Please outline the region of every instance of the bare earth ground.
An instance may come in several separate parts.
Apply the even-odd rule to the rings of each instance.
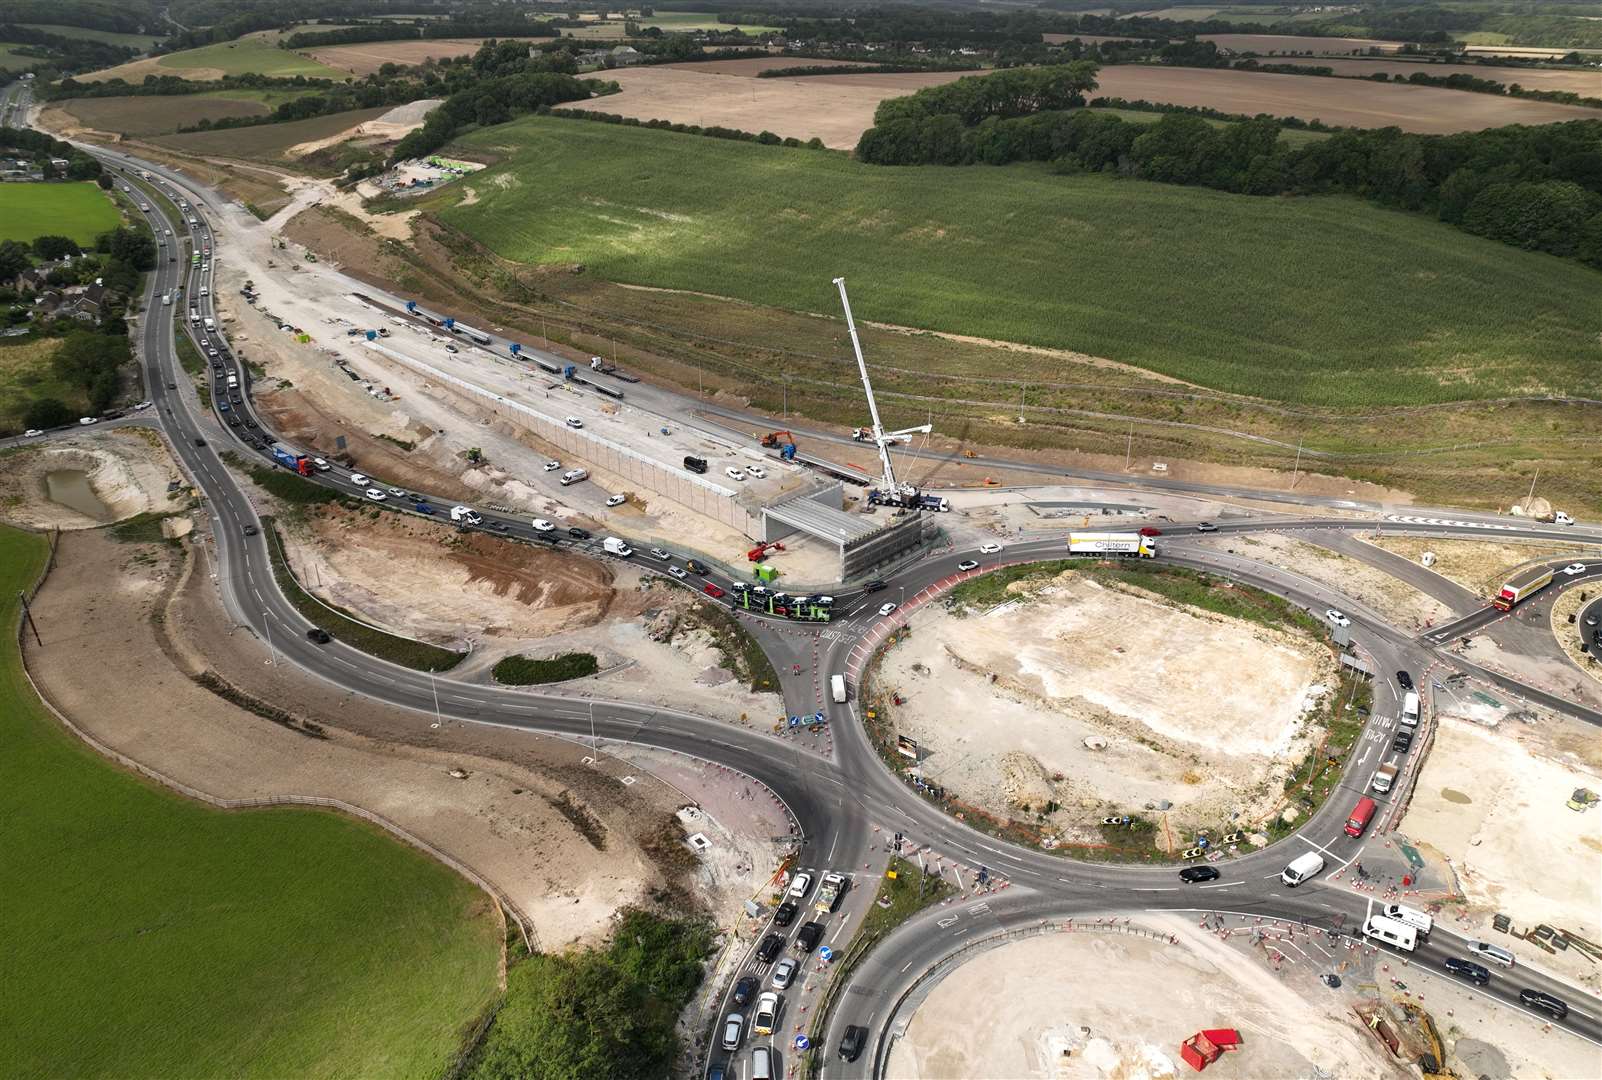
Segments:
[[[1577,787],[1602,791],[1602,746],[1591,727],[1556,714],[1531,711],[1526,720],[1509,714],[1519,711],[1516,705],[1498,710],[1477,699],[1435,695],[1439,728],[1400,830],[1417,844],[1449,860],[1468,903],[1464,933],[1474,933],[1512,949],[1522,960],[1578,977],[1594,991],[1602,988],[1602,970],[1570,954],[1549,955],[1533,945],[1490,930],[1491,914],[1506,913],[1520,931],[1544,923],[1576,932],[1594,941],[1602,939],[1602,811],[1572,812],[1564,803]]]
[[[1535,124],[1596,117],[1595,109],[1434,88],[1237,71],[1121,64],[1101,69],[1096,95],[1183,105],[1203,105],[1233,113],[1293,116],[1338,125],[1369,127],[1393,126],[1424,133],[1449,133],[1517,123]],[[868,126],[879,101],[949,82],[972,73],[940,72],[735,80],[704,70],[708,64],[624,69],[610,73],[623,92],[572,106],[638,118],[730,127],[803,139],[817,137],[832,148],[851,149]]]
[[[1451,612],[1445,605],[1379,569],[1350,557],[1287,535],[1265,533],[1253,536],[1210,537],[1199,542],[1201,546],[1221,551],[1227,550],[1313,579],[1338,589],[1382,615],[1395,626],[1422,630],[1425,626],[1449,617]]]
[[[0,520],[35,529],[86,529],[158,509],[175,508],[190,497],[188,488],[169,494],[168,483],[181,479],[158,436],[150,430],[121,428],[58,438],[8,454],[0,471]],[[44,474],[57,470],[86,471],[90,488],[110,512],[104,522],[48,499]]]
[[[424,99],[394,108],[376,118],[323,138],[297,144],[289,148],[285,153],[291,158],[302,157],[324,148],[359,139],[382,141],[398,140],[422,125],[427,113],[440,104],[443,99]]]
[[[1054,802],[1064,805],[1051,820],[1065,828],[1084,827],[1094,810],[1129,811],[1166,799],[1174,804],[1175,825],[1216,820],[1239,808],[1247,820],[1261,817],[1279,797],[1277,782],[1305,752],[1316,733],[1307,731],[1301,718],[1332,678],[1328,657],[1301,638],[1177,607],[1068,572],[1034,598],[963,618],[930,604],[911,616],[911,637],[888,652],[878,686],[901,694],[906,704],[891,712],[898,731],[919,740],[925,775],[992,813],[1008,814]],[[1107,744],[1099,750],[1086,747],[1091,738]],[[1183,650],[1160,644],[1185,641]]]
[[[1532,560],[1572,555],[1596,557],[1602,553],[1596,546],[1545,541],[1519,542],[1502,542],[1425,538],[1381,535],[1380,539],[1359,535],[1360,539],[1419,563],[1424,552],[1434,553],[1435,561],[1430,568],[1433,572],[1480,595],[1488,598],[1496,593],[1515,567]]]
[[[1571,92],[1585,96],[1602,96],[1602,75],[1595,70],[1510,67],[1475,64],[1433,64],[1396,60],[1374,60],[1319,57],[1284,57],[1276,59],[1274,63],[1331,68],[1339,76],[1367,76],[1380,71],[1390,75],[1411,75],[1417,73],[1435,77],[1465,74],[1510,85],[1517,84],[1529,89]]]
[[[1317,1004],[1288,993],[1273,974],[1178,916],[1141,917],[1140,924],[1182,937],[1179,945],[1133,936],[1093,933],[1055,934],[1025,939],[977,956],[945,978],[916,1012],[904,1038],[896,1043],[886,1073],[897,1080],[945,1080],[957,1078],[1140,1078],[1191,1075],[1178,1053],[1181,1041],[1203,1028],[1236,1028],[1245,1044],[1208,1067],[1206,1076],[1269,1078],[1301,1076],[1385,1077],[1405,1075],[1380,1055],[1377,1045],[1325,1001]]]

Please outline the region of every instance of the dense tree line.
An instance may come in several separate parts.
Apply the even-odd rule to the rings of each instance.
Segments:
[[[177,96],[235,89],[332,88],[342,84],[330,79],[308,78],[303,76],[277,77],[246,73],[208,81],[191,80],[174,75],[146,75],[140,83],[131,84],[119,77],[87,83],[67,78],[52,86],[39,88],[42,97],[49,99],[139,96]]]
[[[1084,105],[1084,93],[1095,88],[1096,64],[1078,61],[1069,64],[1045,67],[1009,69],[985,76],[967,77],[909,95],[882,101],[875,110],[875,125],[925,121],[940,116],[952,117],[968,127],[991,117],[1005,118]]]
[[[379,41],[434,39],[464,37],[558,37],[560,31],[550,23],[530,20],[518,17],[480,18],[465,17],[446,20],[429,20],[410,23],[393,20],[332,30],[299,32],[285,39],[282,46],[292,50]]]
[[[63,178],[74,180],[87,180],[101,178],[103,169],[97,160],[71,144],[54,138],[45,133],[29,128],[0,127],[0,150],[7,150],[39,161],[53,157],[65,159],[69,163]]]
[[[163,45],[161,51],[177,51],[235,39],[247,33],[279,28],[320,19],[356,18],[390,14],[449,13],[462,5],[441,0],[172,0],[168,9],[172,19],[190,29],[176,34]]]
[[[548,68],[527,68],[522,73],[487,78],[453,94],[429,114],[423,126],[406,135],[394,149],[390,160],[398,161],[425,155],[440,149],[466,127],[489,126],[506,122],[519,115],[566,102],[587,99],[591,96],[591,85],[567,73]],[[567,54],[550,54],[564,57],[568,66],[573,63]]]
[[[846,75],[909,73],[927,71],[968,71],[979,70],[979,64],[935,61],[920,63],[907,62],[863,64],[801,65],[789,67],[764,69],[756,74],[756,78],[800,77]]]
[[[0,40],[12,45],[12,52],[39,60],[35,68],[48,67],[62,72],[92,70],[124,63],[138,53],[134,48],[85,38],[65,36],[9,22],[0,22]]]
[[[1197,115],[1170,113],[1152,125],[1130,123],[1112,115],[1069,109],[1010,116],[993,113],[968,122],[961,111],[924,111],[898,104],[899,99],[880,105],[881,121],[862,135],[856,151],[861,160],[879,165],[998,165],[1021,161],[1051,161],[1064,171],[1092,171],[1254,195],[1346,193],[1401,209],[1432,214],[1440,220],[1519,247],[1578,259],[1602,269],[1602,120],[1582,120],[1536,127],[1515,126],[1451,135],[1418,135],[1394,129],[1337,131],[1325,139],[1293,147],[1280,141],[1281,122],[1266,116],[1218,127]]]
[[[757,133],[714,125],[705,126],[672,122],[664,120],[643,120],[633,117],[588,110],[553,108],[541,114],[577,120],[671,131],[677,133],[795,148],[827,149],[821,139],[814,137],[804,142],[794,137],[781,137],[768,130]]]
[[[7,0],[5,5],[6,19],[17,23],[80,27],[110,32],[158,35],[163,32],[159,10],[162,5],[158,0]]]

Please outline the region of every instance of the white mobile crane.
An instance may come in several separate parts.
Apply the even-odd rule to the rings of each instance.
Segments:
[[[872,422],[871,429],[859,428],[853,437],[859,441],[872,442],[878,450],[882,468],[883,488],[871,489],[868,494],[869,504],[940,510],[949,508],[943,498],[921,496],[917,488],[905,482],[898,482],[895,476],[888,447],[894,443],[910,441],[912,434],[931,432],[931,424],[887,433],[883,429],[842,276],[832,280],[839,290],[850,337],[866,396]]]

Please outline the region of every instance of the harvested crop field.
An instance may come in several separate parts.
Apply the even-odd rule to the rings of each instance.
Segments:
[[[1391,76],[1421,74],[1436,78],[1465,75],[1535,90],[1568,92],[1595,97],[1602,96],[1602,72],[1577,68],[1506,67],[1483,64],[1451,64],[1425,63],[1403,59],[1368,59],[1313,57],[1281,57],[1273,62],[1306,67],[1329,67],[1339,76],[1365,77],[1382,72]]]
[[[1096,95],[1190,106],[1205,106],[1232,113],[1318,119],[1335,126],[1396,127],[1423,133],[1450,133],[1518,123],[1537,124],[1597,117],[1595,109],[1429,87],[1227,70],[1140,65],[1102,67]],[[869,125],[879,102],[975,74],[970,72],[875,74],[736,80],[717,77],[733,71],[711,71],[711,63],[620,70],[610,73],[623,92],[571,106],[599,112],[706,126],[719,125],[754,132],[767,131],[804,140],[817,137],[833,148],[852,148]]]
[[[384,115],[389,109],[381,107],[333,114],[299,121],[238,129],[188,133],[156,137],[151,142],[174,151],[186,154],[226,157],[268,162],[283,162],[292,148],[326,139]]]
[[[470,55],[477,51],[485,38],[374,42],[312,49],[305,54],[319,63],[360,77],[375,73],[386,63],[410,66],[421,64],[427,60]]]
[[[83,127],[106,132],[114,132],[136,137],[174,133],[179,126],[191,126],[202,120],[263,116],[272,110],[260,101],[191,95],[76,98],[53,103],[53,107],[64,110]]]
[[[1220,33],[1198,35],[1199,39],[1213,42],[1220,47],[1237,53],[1252,52],[1264,55],[1283,53],[1321,53],[1353,55],[1375,50],[1385,53],[1397,53],[1403,45],[1399,42],[1371,39],[1293,35]]]
[[[869,66],[862,62],[818,58],[774,56],[725,60],[690,62],[662,65],[661,69],[694,71],[703,73],[742,77],[755,77],[765,71],[803,66],[810,67],[858,67]]]

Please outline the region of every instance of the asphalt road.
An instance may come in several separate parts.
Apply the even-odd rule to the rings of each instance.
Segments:
[[[1209,888],[1179,888],[1172,869],[1109,866],[1078,861],[996,840],[947,816],[882,766],[848,705],[822,703],[836,736],[832,760],[777,738],[674,711],[457,682],[390,665],[338,642],[319,646],[305,638],[309,625],[276,589],[263,536],[245,533],[259,522],[249,500],[216,456],[223,447],[259,454],[269,437],[266,426],[229,428],[218,414],[203,412],[176,364],[173,323],[157,297],[183,282],[203,315],[212,315],[211,298],[195,295],[205,279],[177,249],[151,276],[139,347],[154,412],[186,471],[203,490],[213,520],[222,593],[229,612],[262,640],[264,658],[295,665],[348,690],[413,710],[420,724],[470,722],[553,734],[580,742],[648,744],[711,760],[761,779],[786,802],[797,824],[796,864],[829,869],[838,853],[861,850],[876,823],[995,871],[1014,883],[999,910],[1019,917],[1204,905],[1294,918],[1351,919],[1361,898],[1314,882],[1291,893],[1278,883],[1278,871],[1298,852],[1321,849],[1332,867],[1356,858],[1364,843],[1345,836],[1340,826],[1378,757],[1386,755],[1398,691],[1387,674],[1401,668],[1420,672],[1438,654],[1326,585],[1186,542],[1198,534],[1194,523],[1164,527],[1163,560],[1231,575],[1281,595],[1314,611],[1336,606],[1353,618],[1351,634],[1381,674],[1360,763],[1295,838],[1219,863],[1225,877]],[[878,616],[879,597],[925,597],[954,579],[960,558],[986,558],[985,564],[1062,557],[1060,540],[1014,545],[994,558],[957,550],[923,560],[889,580],[890,589],[865,603],[860,591],[839,593],[840,619],[817,631],[827,673],[851,670],[853,654],[900,615]],[[1464,516],[1366,522],[1318,517],[1223,524],[1218,533],[1304,529],[1424,532],[1432,535],[1574,537],[1573,531]],[[851,985],[827,1038],[831,1049],[844,1023],[860,1022],[861,1001],[887,997],[898,983],[890,971],[923,968],[944,953],[919,933],[917,920],[881,944]],[[786,705],[815,701],[812,685],[794,683],[783,660],[798,650],[795,625],[741,616],[785,675]],[[1577,1001],[1573,989],[1523,968],[1492,985],[1531,985],[1549,989],[1575,1006],[1565,1028],[1599,1038],[1594,1001]],[[152,203],[152,227],[173,230],[168,249],[184,236],[184,224],[162,203]],[[517,539],[532,539],[533,529],[519,519],[483,513]],[[312,477],[354,495],[359,489],[343,469]],[[222,334],[212,335],[227,372],[239,370]],[[1232,495],[1240,492],[1168,483],[1163,488]],[[1429,950],[1451,950],[1451,935],[1438,930]],[[1602,716],[1561,702],[1566,711],[1602,723]],[[189,200],[204,216],[208,195],[196,191]],[[186,187],[188,182],[153,166],[143,166]],[[242,414],[261,425],[243,394]],[[203,225],[193,240],[210,238]]]

